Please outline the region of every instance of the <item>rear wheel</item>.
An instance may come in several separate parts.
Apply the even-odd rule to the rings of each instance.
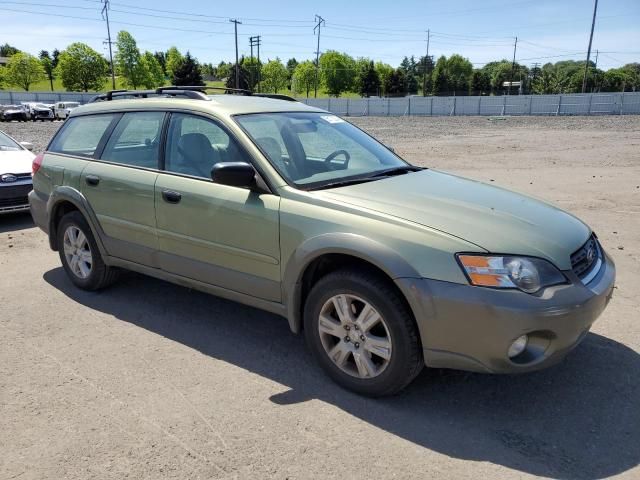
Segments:
[[[117,269],[107,266],[103,260],[92,232],[86,220],[80,212],[74,211],[65,215],[60,222],[57,229],[57,244],[62,265],[70,279],[75,285],[84,290],[98,290],[106,287],[115,281],[117,274]]]
[[[305,336],[313,354],[324,370],[340,385],[355,392],[370,396],[381,396],[396,393],[409,384],[422,369],[423,361],[416,327],[411,313],[404,300],[386,279],[373,273],[344,270],[329,274],[318,281],[309,294],[305,305],[304,320]]]

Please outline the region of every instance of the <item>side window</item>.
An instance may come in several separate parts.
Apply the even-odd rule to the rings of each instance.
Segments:
[[[227,134],[216,122],[205,118],[186,114],[174,113],[171,117],[167,138],[167,146],[165,156],[165,170],[172,172],[206,178],[210,178],[213,165],[220,162],[248,161],[234,139]]]
[[[140,167],[157,169],[162,124],[165,114],[164,112],[130,112],[123,115],[110,137],[101,156],[102,160]]]
[[[50,152],[92,157],[102,138],[109,126],[116,116],[115,114],[105,114],[103,115],[93,115],[77,117],[72,118],[67,121],[51,143],[49,147]]]

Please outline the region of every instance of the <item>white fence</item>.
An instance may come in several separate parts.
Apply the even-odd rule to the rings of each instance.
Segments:
[[[298,99],[303,103],[323,109],[342,116],[402,116],[406,115],[429,116],[477,115],[481,116],[508,115],[607,115],[640,114],[640,92],[619,93],[571,94],[545,95],[481,96],[435,97],[372,98],[352,99],[335,98],[321,99]]]
[[[406,115],[429,116],[478,115],[482,116],[505,115],[609,115],[640,114],[640,92],[620,93],[568,94],[548,95],[476,96],[441,97],[363,98],[350,99],[344,98],[298,99],[302,102],[344,116],[402,116]],[[12,92],[0,90],[0,104],[13,104],[23,102],[34,102],[54,103],[58,101],[74,101],[85,103],[95,96],[95,93],[62,92]]]

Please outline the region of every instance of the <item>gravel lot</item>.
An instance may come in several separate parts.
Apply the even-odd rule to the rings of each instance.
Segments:
[[[65,277],[56,254],[48,249],[46,238],[25,215],[0,217],[0,479],[85,478],[403,478],[525,478],[531,476],[595,479],[616,475],[640,479],[640,124],[640,117],[509,118],[501,122],[475,117],[434,118],[357,118],[352,120],[414,162],[522,191],[555,203],[590,223],[618,265],[618,285],[614,299],[583,344],[561,364],[546,371],[520,376],[489,376],[450,371],[426,371],[401,395],[381,400],[362,399],[335,386],[314,366],[301,338],[291,334],[282,318],[132,273],[104,293],[86,293],[73,288]],[[0,124],[0,128],[41,150],[61,123]]]

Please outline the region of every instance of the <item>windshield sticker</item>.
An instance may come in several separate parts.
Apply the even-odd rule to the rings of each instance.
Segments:
[[[331,124],[333,124],[344,123],[345,121],[339,117],[334,115],[324,115],[326,116],[321,116],[322,119]]]

